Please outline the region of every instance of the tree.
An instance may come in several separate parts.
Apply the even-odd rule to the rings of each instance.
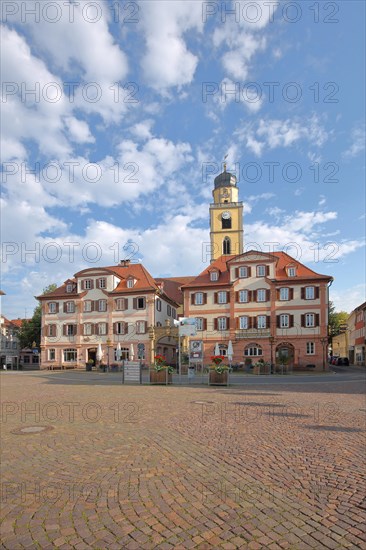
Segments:
[[[32,348],[34,341],[36,345],[39,348],[41,339],[41,304],[38,304],[34,310],[32,318],[28,320],[27,319],[22,321],[22,325],[18,334],[19,341],[21,349],[26,348]],[[44,295],[49,293],[57,289],[57,284],[51,284],[44,289],[42,294]]]
[[[347,312],[343,311],[335,312],[335,306],[331,300],[329,303],[329,336],[333,336],[340,333],[342,329],[342,327],[346,325],[349,315]]]

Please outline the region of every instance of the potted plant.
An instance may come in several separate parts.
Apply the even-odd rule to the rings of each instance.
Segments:
[[[93,368],[94,363],[93,359],[89,359],[86,364],[86,371],[92,371],[92,366]]]
[[[209,375],[209,385],[228,385],[228,377],[229,369],[228,365],[224,365],[221,363],[225,360],[224,356],[216,356],[218,355],[210,357],[213,364],[210,368]]]
[[[270,363],[264,361],[264,359],[259,359],[259,361],[254,364],[254,374],[258,375],[259,374],[266,374],[267,372],[270,373]]]
[[[154,358],[154,364],[150,371],[150,384],[167,384],[172,383],[172,375],[174,368],[167,364],[164,356],[160,355],[156,355]]]
[[[286,365],[289,363],[289,357],[288,355],[283,353],[280,351],[278,358],[281,368],[281,370],[282,374],[285,370]]]

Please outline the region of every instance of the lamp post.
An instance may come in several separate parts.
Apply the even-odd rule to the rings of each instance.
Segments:
[[[107,350],[107,365],[108,373],[110,370],[110,356],[109,351],[112,343],[109,337],[106,342]]]
[[[275,369],[273,363],[273,347],[275,338],[272,336],[269,337],[269,338],[271,354],[271,374],[275,374]]]
[[[326,337],[324,337],[320,339],[321,345],[322,343],[323,357],[323,372],[325,369],[325,348],[328,342],[328,338]]]

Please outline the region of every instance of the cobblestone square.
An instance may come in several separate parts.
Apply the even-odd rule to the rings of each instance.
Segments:
[[[281,379],[280,383],[250,383],[223,388],[164,386],[121,386],[116,375],[66,372],[44,373],[7,373],[1,374],[2,415],[1,506],[1,548],[12,550],[27,548],[94,549],[244,548],[255,549],[366,548],[365,459],[365,413],[364,372],[344,380],[330,375],[317,381],[301,382],[292,377]]]

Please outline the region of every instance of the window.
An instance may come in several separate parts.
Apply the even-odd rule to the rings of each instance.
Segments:
[[[92,324],[90,323],[85,323],[84,326],[84,334],[85,336],[89,336],[92,335]]]
[[[123,310],[127,309],[127,299],[123,298],[118,298],[117,300],[116,298],[115,304],[116,310]]]
[[[265,329],[266,327],[266,317],[265,315],[261,315],[257,317],[257,328],[260,329]]]
[[[133,278],[129,278],[127,281],[127,288],[133,288],[134,284],[134,282],[135,282]]]
[[[249,301],[249,297],[248,292],[247,290],[242,290],[240,291],[239,292],[239,302],[241,303],[245,303]]]
[[[66,335],[68,336],[72,336],[76,335],[76,325],[71,324],[67,324],[69,325],[66,325]]]
[[[201,331],[205,330],[203,328],[203,318],[196,318],[196,327],[197,331]]]
[[[315,288],[312,286],[308,287],[305,287],[305,299],[310,300],[314,299],[315,297]]]
[[[135,298],[134,301],[135,305],[134,309],[145,309],[146,305],[146,301],[144,297],[138,297],[140,298]]]
[[[24,355],[23,358],[23,362],[26,363],[30,363],[30,357],[26,355]]]
[[[123,322],[116,322],[114,326],[114,330],[115,334],[120,335],[126,334],[127,332],[127,323]]]
[[[121,360],[125,360],[128,361],[129,359],[129,348],[122,347],[121,350],[121,354],[120,356]],[[117,361],[118,361],[117,355],[117,351],[115,349],[114,352],[114,360]]]
[[[229,218],[222,218],[222,229],[231,229],[232,227],[232,222],[231,217],[227,217]]]
[[[226,304],[227,302],[227,292],[225,291],[222,291],[218,292],[218,303],[221,304]]]
[[[289,316],[288,314],[283,314],[281,315],[280,316],[280,328],[289,328],[290,325]]]
[[[145,334],[146,332],[146,321],[136,321],[136,333],[139,334]]]
[[[315,353],[315,343],[313,342],[306,342],[306,354],[310,355],[314,355]]]
[[[5,348],[10,348],[10,343],[11,342],[7,341],[5,343]]]
[[[266,266],[262,265],[258,265],[256,269],[257,277],[262,277],[266,276]]]
[[[203,305],[203,293],[201,292],[197,292],[196,294],[195,292],[195,297],[194,301],[195,305]]]
[[[91,312],[92,310],[92,301],[90,300],[85,300],[83,306],[83,311],[86,312]]]
[[[262,349],[260,346],[250,346],[246,348],[245,347],[244,354],[246,356],[260,356],[263,354]]]
[[[73,285],[71,284],[67,284],[66,287],[66,293],[71,293],[73,290]]]
[[[52,314],[57,312],[57,303],[55,302],[52,302],[48,303],[48,311],[51,315]]]
[[[64,362],[70,362],[77,361],[77,350],[75,349],[64,349],[63,352],[63,358]]]
[[[249,268],[241,266],[243,267],[239,267],[238,274],[240,279],[241,278],[247,278],[248,276],[248,269]]]
[[[57,326],[54,324],[50,324],[52,325],[48,325],[48,336],[51,337],[56,337],[57,333]]]
[[[156,308],[158,312],[159,310],[159,313],[162,309],[162,304],[161,299],[157,298],[156,301]]]
[[[218,279],[218,272],[216,271],[212,271],[210,274],[210,280],[213,281],[217,281]]]
[[[296,268],[294,267],[289,267],[287,271],[288,277],[295,277],[296,275]]]
[[[280,288],[280,292],[279,299],[283,301],[288,301],[289,299],[289,288]]]
[[[101,322],[103,323],[98,323],[98,334],[101,335],[106,335],[107,333],[107,323]]]
[[[315,325],[315,318],[313,313],[309,313],[305,315],[305,326],[308,327],[314,327]]]
[[[50,361],[54,361],[56,356],[55,350],[54,348],[50,348],[49,350],[48,348],[48,360]]]
[[[105,300],[99,300],[98,303],[98,310],[99,312],[103,312],[107,310],[107,301]]]
[[[98,280],[99,284],[99,288],[101,289],[105,289],[106,287],[106,278],[102,278]]]
[[[176,311],[173,307],[172,309],[172,318],[175,319],[176,319]]]
[[[12,348],[15,349],[17,348],[17,342],[13,342],[12,344]]]
[[[217,326],[218,326],[218,330],[223,331],[223,330],[227,330],[227,318],[225,317],[219,317],[217,321],[218,321]]]
[[[239,317],[239,328],[243,330],[245,330],[249,328],[249,317],[247,316],[243,316]]]
[[[223,241],[223,253],[224,255],[228,255],[231,254],[231,242],[229,238],[227,237],[225,237]]]
[[[69,313],[74,313],[75,311],[75,303],[73,302],[66,302],[66,312]]]
[[[265,302],[266,300],[266,290],[264,289],[260,289],[258,290],[257,291],[257,302]]]
[[[88,279],[89,280],[84,280],[84,289],[91,289],[92,287],[92,280]]]
[[[170,316],[171,316],[171,313],[172,309],[170,305],[167,305],[167,315]]]

